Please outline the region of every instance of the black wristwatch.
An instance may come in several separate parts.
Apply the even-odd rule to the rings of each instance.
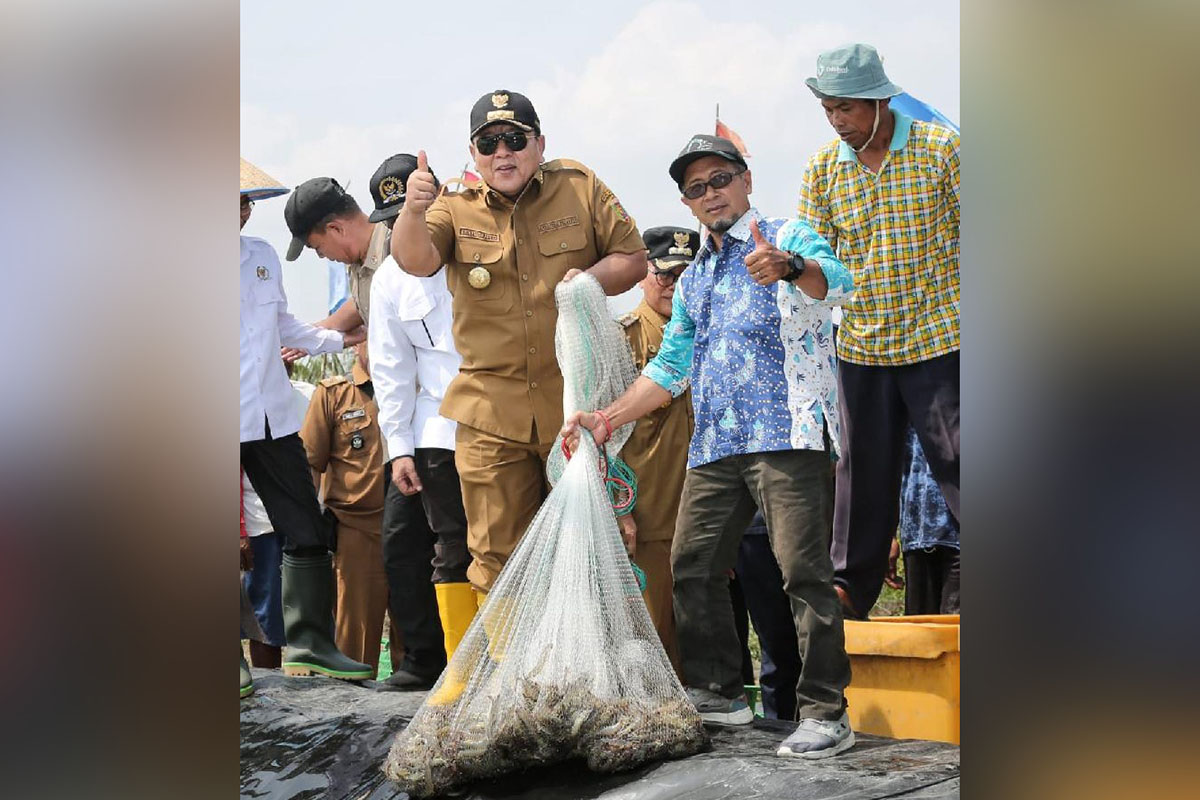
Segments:
[[[783,276],[783,280],[789,282],[793,282],[803,274],[805,267],[804,258],[798,254],[792,253],[789,257],[788,261],[789,265],[789,272]]]

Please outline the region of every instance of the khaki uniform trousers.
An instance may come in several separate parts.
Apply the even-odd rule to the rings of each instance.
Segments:
[[[501,570],[550,491],[545,476],[546,462],[553,444],[526,443],[514,441],[459,423],[456,429],[455,464],[459,475],[468,527],[467,539],[472,561],[467,570],[467,579],[481,593],[490,590]]]
[[[633,561],[646,573],[647,589],[643,594],[652,623],[675,670],[679,674],[678,649],[676,643],[673,607],[673,581],[671,567],[672,539],[637,543]]]
[[[340,651],[348,657],[378,668],[384,619],[388,604],[388,586],[381,549],[381,531],[365,531],[339,523],[334,561],[336,585],[335,640]],[[389,648],[393,669],[403,663],[404,651],[402,636],[393,624],[389,633]]]

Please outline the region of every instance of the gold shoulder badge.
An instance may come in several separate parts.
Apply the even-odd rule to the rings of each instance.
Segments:
[[[379,193],[382,201],[386,203],[396,200],[400,200],[404,198],[405,190],[404,186],[394,176],[387,176],[380,181],[379,186]]]
[[[635,323],[638,319],[637,313],[631,311],[620,316],[617,320],[622,327],[629,327]]]
[[[676,232],[673,234],[675,243],[674,247],[669,248],[669,254],[674,254],[690,256],[694,255],[692,248],[688,246],[690,236],[685,232]]]
[[[509,95],[501,93],[492,94],[491,101],[496,108],[503,108],[509,103]]]

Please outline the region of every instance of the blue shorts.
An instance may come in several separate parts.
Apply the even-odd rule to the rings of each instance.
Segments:
[[[266,644],[281,647],[285,645],[284,626],[282,612],[281,572],[283,537],[275,531],[249,537],[253,558],[253,569],[242,577],[257,619],[267,639]]]

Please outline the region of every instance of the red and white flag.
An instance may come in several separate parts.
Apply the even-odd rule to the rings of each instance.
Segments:
[[[730,140],[742,155],[747,158],[751,155],[741,137],[734,131],[722,122],[718,117],[716,121],[715,130],[715,135]]]

